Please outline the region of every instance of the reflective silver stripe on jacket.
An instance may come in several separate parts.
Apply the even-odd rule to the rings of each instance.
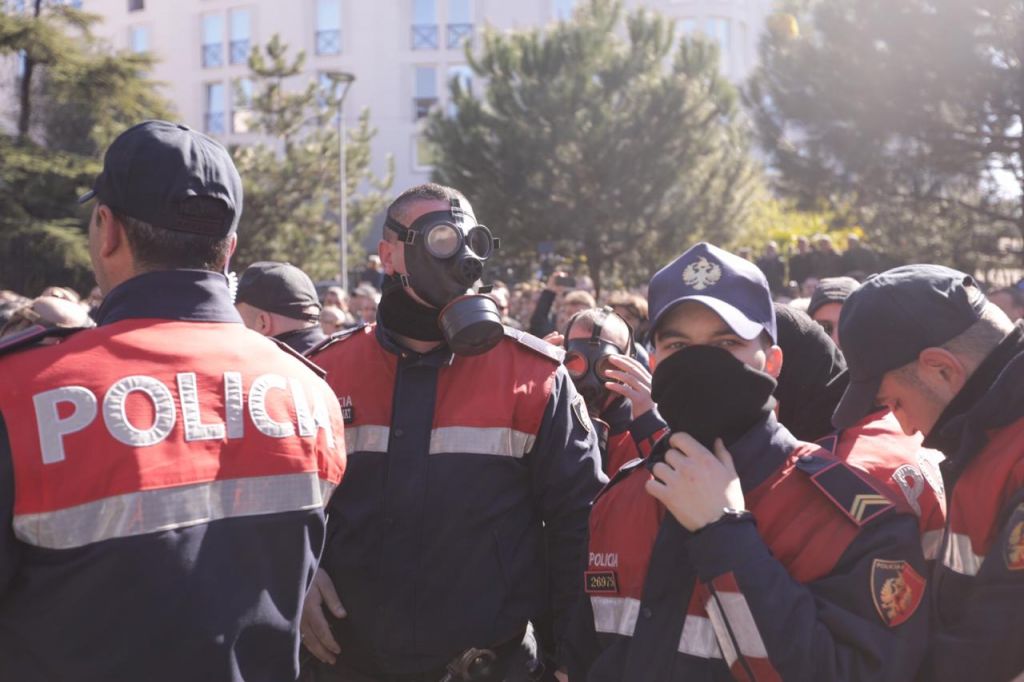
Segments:
[[[69,549],[111,539],[129,537],[187,527],[224,519],[322,508],[334,485],[320,480],[315,472],[282,475],[222,480],[118,495],[56,511],[14,515],[13,526],[16,536],[28,544],[47,549]]]

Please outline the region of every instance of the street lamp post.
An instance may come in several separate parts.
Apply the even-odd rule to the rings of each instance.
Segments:
[[[348,272],[347,245],[348,238],[347,229],[347,188],[346,149],[347,145],[344,112],[344,106],[345,98],[355,78],[354,74],[339,71],[326,74],[332,80],[335,87],[341,87],[338,102],[338,128],[340,144],[339,159],[340,180],[339,233],[338,239],[340,256],[341,286],[347,290],[349,286]]]

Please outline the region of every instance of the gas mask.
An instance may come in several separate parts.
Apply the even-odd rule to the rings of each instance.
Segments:
[[[395,232],[403,243],[407,273],[397,276],[403,289],[415,292],[421,299],[439,310],[437,324],[453,354],[470,356],[481,354],[493,348],[505,334],[500,312],[492,299],[484,294],[490,288],[481,288],[481,293],[472,293],[471,289],[482,276],[484,263],[500,243],[484,225],[467,225],[467,215],[460,206],[458,199],[451,199],[450,210],[426,213],[407,227],[390,216],[386,218],[385,226]]]
[[[570,319],[565,332],[565,346],[566,352],[564,364],[577,390],[583,398],[592,417],[599,417],[606,405],[607,399],[611,393],[605,386],[605,382],[609,381],[605,374],[607,370],[618,370],[610,361],[611,356],[624,355],[632,355],[633,351],[632,329],[623,321],[629,331],[629,338],[626,349],[622,349],[601,337],[603,326],[609,315],[618,315],[608,311],[603,311],[603,316],[593,320],[593,327],[589,338],[578,338],[569,340],[569,334],[574,324],[582,313],[578,313]]]

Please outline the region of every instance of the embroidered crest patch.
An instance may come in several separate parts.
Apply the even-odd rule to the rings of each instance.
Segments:
[[[593,425],[590,419],[586,404],[581,395],[577,394],[572,400],[571,407],[577,421],[586,431],[589,435],[593,430]]]
[[[1014,571],[1024,570],[1024,504],[1020,504],[1011,515],[1008,526],[1010,530],[1005,549],[1005,560],[1008,569]]]
[[[721,267],[717,264],[704,257],[700,258],[687,266],[683,272],[683,279],[685,284],[698,291],[703,290],[717,283],[720,279],[722,275]]]
[[[925,581],[907,561],[875,559],[872,564],[871,581],[872,598],[880,617],[890,627],[895,627],[905,622],[914,614],[921,602],[925,592]]]

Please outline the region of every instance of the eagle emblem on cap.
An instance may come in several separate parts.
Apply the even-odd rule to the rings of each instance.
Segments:
[[[699,259],[689,264],[683,271],[683,280],[685,284],[699,291],[714,285],[720,280],[722,274],[721,267],[716,263],[710,261],[704,257],[700,257]]]

